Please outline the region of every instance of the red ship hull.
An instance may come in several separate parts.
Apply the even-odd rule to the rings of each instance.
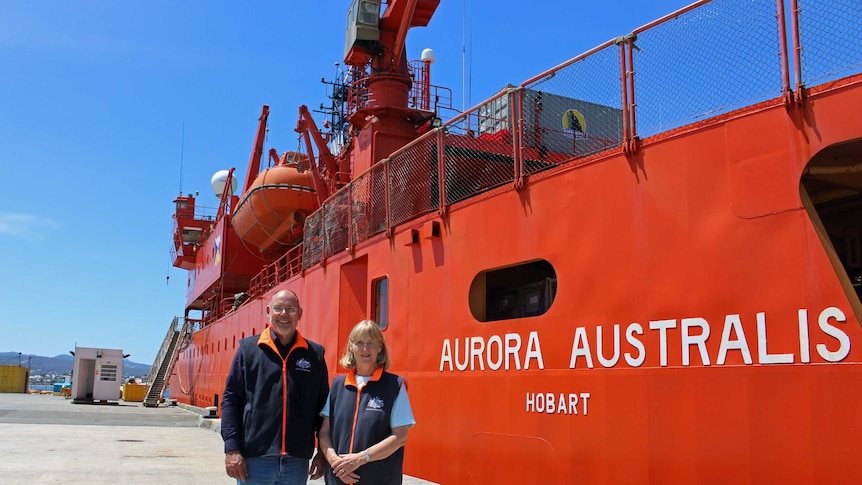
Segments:
[[[304,309],[300,332],[325,346],[331,373],[345,372],[336,363],[350,329],[359,319],[379,316],[378,281],[388,282],[385,332],[395,371],[406,377],[417,421],[406,447],[406,473],[440,483],[862,483],[859,465],[862,391],[862,306],[853,288],[854,250],[836,241],[862,236],[857,204],[829,193],[829,176],[816,176],[817,168],[839,161],[849,168],[862,161],[862,75],[854,74],[802,91],[805,97],[779,96],[638,140],[631,131],[620,135],[635,141],[581,155],[576,147],[561,164],[551,155],[538,170],[529,168],[540,152],[523,126],[520,137],[474,142],[487,153],[497,153],[497,143],[508,143],[510,181],[477,191],[443,207],[457,191],[437,162],[454,163],[485,181],[476,154],[466,155],[454,129],[395,154],[384,170],[391,177],[399,160],[443,183],[412,188],[412,216],[399,221],[398,191],[390,186],[385,232],[350,230],[342,247],[311,260],[308,225],[302,268],[196,332],[179,358],[170,381],[171,397],[200,407],[216,404],[239,338],[260,333],[265,325],[265,306],[271,294],[286,287],[298,293]],[[526,267],[553,268],[554,289],[541,285],[537,298],[551,300],[539,310],[510,314],[492,306],[509,300],[484,295],[507,286],[505,271]],[[461,152],[449,159],[445,149],[425,151],[446,135]],[[850,168],[842,178],[846,187],[858,183]]]

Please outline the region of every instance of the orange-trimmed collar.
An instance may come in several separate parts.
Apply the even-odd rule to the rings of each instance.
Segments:
[[[276,352],[276,354],[280,355],[280,353],[273,337],[274,331],[269,324],[262,333],[261,333],[257,343],[260,346],[267,346]],[[308,349],[308,344],[297,328],[296,333],[296,338],[294,343],[287,353],[288,357],[292,351],[297,348],[301,348]]]
[[[359,388],[356,378],[356,368],[350,370],[345,379],[344,384],[345,386],[350,385]],[[377,381],[381,378],[383,371],[383,367],[379,366],[375,371],[368,381]]]

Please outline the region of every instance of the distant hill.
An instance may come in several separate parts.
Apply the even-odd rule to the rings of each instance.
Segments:
[[[25,367],[29,364],[31,368],[31,375],[59,375],[70,374],[73,368],[74,358],[68,354],[62,354],[52,357],[24,354],[22,353],[20,357],[21,365]],[[138,363],[125,359],[123,366],[123,377],[125,378],[130,376],[145,377],[149,372],[151,365]],[[19,357],[18,352],[0,352],[0,365],[18,365]]]

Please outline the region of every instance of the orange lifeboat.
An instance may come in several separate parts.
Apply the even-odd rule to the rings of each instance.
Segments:
[[[232,225],[239,237],[245,242],[262,250],[267,250],[294,245],[301,240],[305,218],[318,208],[311,171],[300,172],[295,165],[283,163],[269,168],[259,174],[250,187],[242,197],[232,217]]]

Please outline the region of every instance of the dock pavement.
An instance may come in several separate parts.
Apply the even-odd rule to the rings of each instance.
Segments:
[[[72,404],[71,400],[53,394],[22,394],[0,393],[0,483],[5,485],[24,484],[103,485],[126,484],[236,484],[224,471],[223,444],[219,433],[221,420],[203,417],[207,411],[187,406],[144,407],[141,403],[120,401],[115,404]],[[432,482],[405,476],[403,485],[433,485]],[[321,479],[308,481],[308,485],[324,485]]]

